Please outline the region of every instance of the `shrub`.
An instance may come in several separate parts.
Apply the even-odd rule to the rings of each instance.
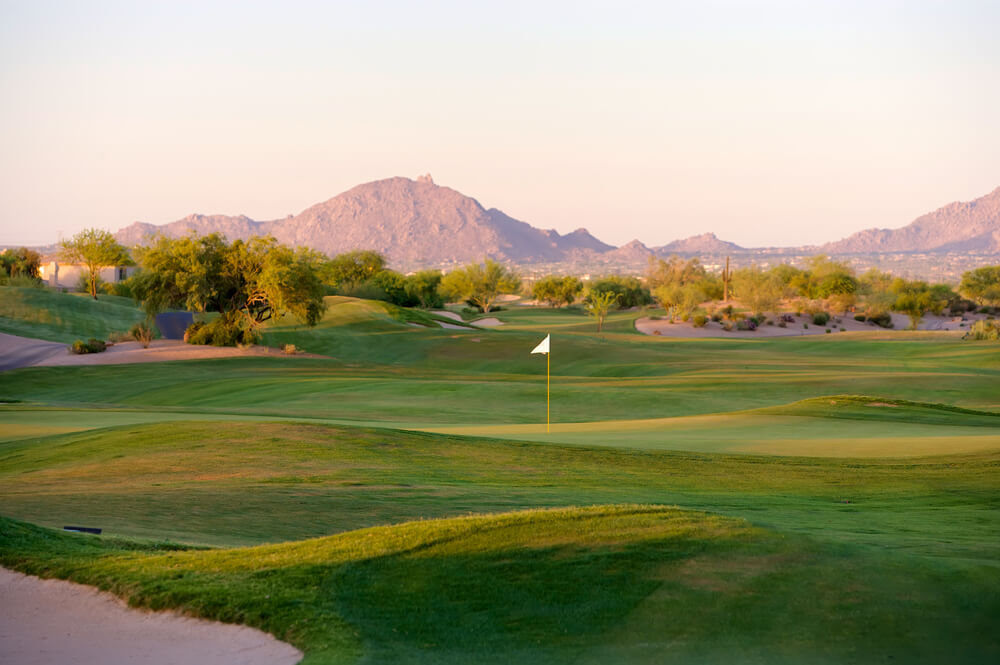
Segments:
[[[711,320],[714,322],[721,322],[723,318],[721,314],[717,313],[713,313],[711,316]]]
[[[294,355],[301,352],[300,351],[295,344],[285,344],[282,348],[282,353],[289,355]]]
[[[79,340],[74,341],[71,347],[72,352],[79,355],[104,352],[107,348],[107,344],[99,339],[91,338],[86,342]]]
[[[999,341],[1000,339],[1000,322],[994,321],[977,321],[965,335],[965,339]]]
[[[731,332],[733,329],[733,323],[730,321],[726,321],[723,325],[723,329],[728,332]]]
[[[152,326],[145,322],[140,322],[135,324],[131,327],[129,332],[134,339],[142,344],[143,348],[148,348],[155,334]]]
[[[751,318],[747,319],[743,319],[737,322],[736,326],[737,330],[744,331],[754,331],[757,327],[757,323],[755,319]]]
[[[812,321],[814,325],[825,326],[829,322],[830,318],[829,314],[825,312],[815,312],[812,317]]]
[[[808,329],[809,326],[808,323],[803,323],[803,327],[804,329]]]
[[[9,277],[5,277],[5,284],[12,287],[31,288],[44,288],[44,283],[38,278],[23,274],[19,274]]]
[[[256,343],[256,336],[253,331],[241,327],[227,317],[221,317],[208,323],[202,324],[195,323],[188,327],[184,337],[185,341],[190,344],[220,346],[250,345]]]
[[[857,314],[855,315],[854,316],[854,320],[859,321],[857,322],[862,322],[866,321],[866,316],[863,314]]]
[[[891,315],[886,312],[881,312],[868,317],[868,320],[878,326],[885,328],[892,328],[893,326]]]
[[[831,328],[826,328],[825,331],[826,334],[830,334],[832,332]]]
[[[777,323],[778,327],[783,328],[787,328],[787,323],[783,320],[782,320]]]
[[[789,314],[782,314],[781,317],[781,322],[786,323],[793,323],[795,322],[795,318],[793,315]]]
[[[694,327],[699,328],[706,326],[708,321],[708,317],[703,314],[697,314],[692,318],[692,323]]]

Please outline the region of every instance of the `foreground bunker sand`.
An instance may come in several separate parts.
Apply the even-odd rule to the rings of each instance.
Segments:
[[[293,665],[303,658],[302,652],[266,633],[247,627],[195,619],[168,612],[151,612],[129,608],[118,598],[90,587],[58,580],[45,580],[0,568],[0,663],[7,665],[124,665],[128,664],[159,665],[205,664],[210,665]]]

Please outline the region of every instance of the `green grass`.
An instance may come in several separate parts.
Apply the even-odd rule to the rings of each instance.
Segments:
[[[1000,646],[990,618],[999,609],[995,585],[975,566],[956,572],[917,560],[886,566],[883,556],[845,548],[822,550],[804,538],[784,537],[737,520],[666,507],[628,505],[469,517],[369,529],[313,540],[240,550],[178,551],[168,546],[58,534],[12,520],[0,520],[0,562],[34,573],[73,579],[113,591],[140,607],[179,609],[193,615],[259,627],[305,650],[305,664],[353,662],[362,654],[372,663],[767,662],[771,663],[988,662],[1000,655]]]
[[[139,365],[31,368],[2,373],[0,405],[0,513],[50,528],[72,523],[103,527],[108,537],[64,535],[9,519],[0,521],[0,562],[21,569],[100,585],[138,603],[259,626],[305,649],[308,662],[751,663],[995,662],[1000,656],[994,621],[1000,613],[1000,357],[993,342],[964,342],[952,335],[846,333],[808,338],[676,340],[638,335],[631,324],[638,312],[614,313],[602,336],[580,311],[513,308],[496,314],[506,325],[492,330],[461,331],[432,328],[434,316],[379,303],[332,297],[324,321],[311,330],[285,320],[264,332],[268,344],[290,343],[330,359],[272,357]],[[547,332],[553,333],[553,429],[544,432],[545,359],[528,353]],[[193,545],[245,549],[194,550]]]
[[[125,332],[134,324],[144,319],[144,314],[131,299],[101,294],[96,302],[85,294],[69,294],[42,288],[24,288],[0,286],[0,332],[22,336],[69,343],[77,339],[97,338],[104,339],[112,332]]]

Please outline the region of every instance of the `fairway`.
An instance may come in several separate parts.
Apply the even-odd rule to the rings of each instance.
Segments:
[[[304,650],[307,663],[503,663],[777,663],[988,662],[1000,659],[1000,643],[991,627],[1000,610],[1000,475],[1000,358],[994,344],[964,341],[953,335],[848,333],[810,338],[670,340],[636,334],[631,323],[641,312],[614,313],[601,336],[579,311],[522,308],[496,313],[505,325],[489,330],[440,329],[427,314],[349,298],[331,298],[325,318],[315,330],[280,321],[265,332],[269,344],[289,343],[330,358],[261,357],[126,365],[26,368],[3,373],[0,392],[0,560],[6,567],[97,584],[140,604],[260,627]],[[528,353],[547,333],[552,333],[552,429],[545,432],[545,359]],[[102,527],[102,537],[59,534],[45,529],[72,523]],[[48,333],[49,340],[85,325],[65,318]]]

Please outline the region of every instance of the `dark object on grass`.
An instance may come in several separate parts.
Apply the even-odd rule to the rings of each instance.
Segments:
[[[178,340],[183,339],[185,331],[194,322],[192,312],[164,312],[155,316],[155,324],[164,339],[171,339]]]
[[[103,533],[101,528],[88,527],[76,526],[64,526],[63,529],[67,531],[80,532],[84,533],[99,534]]]

